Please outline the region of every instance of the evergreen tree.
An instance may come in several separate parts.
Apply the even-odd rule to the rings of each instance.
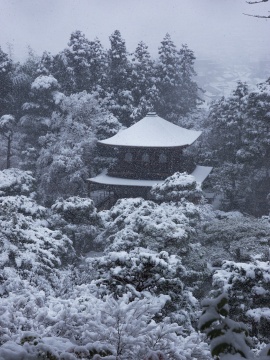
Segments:
[[[268,81],[259,86],[257,90],[250,93],[248,91],[247,85],[239,82],[237,87],[229,98],[222,98],[211,105],[209,117],[206,123],[208,129],[201,145],[200,152],[203,157],[205,162],[214,166],[214,170],[212,176],[212,181],[215,187],[223,196],[223,205],[225,210],[230,210],[237,209],[257,215],[267,214],[268,210],[267,197],[270,191],[269,184],[269,172],[268,174],[270,153],[269,152],[269,119],[268,115],[270,107],[269,86]]]
[[[12,69],[12,63],[11,59],[9,59],[8,55],[2,51],[1,46],[0,48],[0,116],[5,114],[5,113],[10,111],[9,106],[8,96],[12,89],[11,73]]]
[[[89,89],[90,73],[90,64],[89,60],[90,54],[90,42],[81,31],[78,30],[71,33],[70,39],[68,43],[68,47],[65,49],[55,57],[55,65],[54,63],[55,70],[54,74],[59,80],[64,92],[69,95],[69,94]]]
[[[13,64],[11,76],[12,86],[12,90],[9,97],[9,112],[14,116],[17,121],[24,115],[23,104],[30,101],[31,84],[38,75],[38,67],[41,60],[36,56],[30,47],[28,50],[28,56],[25,62],[21,64],[17,63]]]
[[[134,110],[132,116],[135,120],[138,120],[146,115],[148,111],[153,110],[153,105],[155,98],[157,94],[157,90],[155,84],[156,80],[154,70],[154,63],[149,54],[148,48],[144,42],[140,42],[137,47],[134,53],[132,68],[131,80],[132,86],[132,95],[135,109]]]
[[[50,52],[45,51],[42,56],[39,62],[37,71],[37,75],[53,75],[53,70],[54,58],[51,54]]]
[[[194,68],[193,67],[195,58],[193,52],[185,45],[183,45],[181,50],[178,52],[175,45],[171,39],[170,35],[166,34],[159,49],[159,61],[157,69],[157,87],[159,91],[159,100],[155,105],[156,110],[161,116],[170,121],[174,122],[178,122],[179,118],[186,115],[197,107],[198,96],[198,86],[192,79],[195,74]]]
[[[237,86],[230,97],[226,99],[224,97],[211,104],[209,116],[205,123],[210,129],[209,137],[207,141],[210,141],[211,153],[212,151],[211,160],[214,166],[219,166],[221,162],[235,162],[237,152],[243,145],[243,135],[245,131],[248,88],[246,84],[241,82],[238,82]]]
[[[243,166],[246,170],[246,174],[250,178],[247,202],[248,208],[251,209],[254,214],[258,215],[269,214],[270,178],[269,170],[270,166],[270,133],[269,129],[270,99],[270,78],[263,83],[259,84],[257,88],[249,94],[247,108],[247,120],[245,124],[245,131],[242,135],[243,147],[237,154],[237,159]]]
[[[108,61],[108,57],[100,41],[96,38],[95,40],[90,42],[89,56],[89,60],[90,68],[89,67],[90,75],[89,88],[89,92],[96,90],[103,96],[104,90],[107,84],[106,79],[107,81]]]
[[[236,88],[228,99],[224,97],[211,104],[210,109],[209,116],[205,123],[208,129],[202,141],[201,155],[206,161],[214,167],[211,178],[215,189],[222,194],[223,198],[222,202],[225,210],[230,210],[243,209],[246,195],[246,189],[248,177],[245,174],[245,170],[242,164],[238,161],[237,156],[243,145],[243,135],[245,131],[246,115],[248,92],[247,84],[239,82]]]
[[[194,53],[185,43],[179,51],[180,59],[180,73],[182,85],[181,88],[181,101],[183,114],[185,115],[193,111],[196,107],[200,101],[198,94],[199,90],[197,83],[193,81],[193,77],[197,75],[194,69],[194,62],[195,58]]]
[[[30,101],[23,104],[24,116],[22,116],[19,122],[21,137],[19,145],[21,152],[21,165],[24,169],[34,171],[36,170],[36,161],[43,144],[40,141],[40,137],[46,135],[50,130],[53,124],[51,119],[53,112],[59,110],[59,106],[64,97],[64,95],[58,91],[59,85],[56,79],[51,75],[48,76],[44,75],[40,75],[31,84]]]
[[[161,47],[159,49],[159,61],[157,69],[157,85],[159,92],[160,97],[158,103],[155,104],[155,108],[159,115],[171,121],[176,121],[179,115],[183,113],[181,108],[181,106],[179,110],[178,105],[181,100],[181,80],[179,71],[180,61],[178,53],[175,45],[171,39],[170,35],[166,33],[166,35],[161,43]]]
[[[7,143],[6,162],[6,168],[9,169],[11,165],[11,158],[12,154],[11,150],[11,146],[13,138],[15,125],[16,125],[14,117],[11,115],[3,115],[0,119],[0,135],[6,139]]]
[[[208,338],[210,339],[211,353],[214,358],[219,360],[228,359],[234,360],[247,359],[251,359],[252,355],[250,349],[250,342],[248,338],[248,334],[247,327],[242,323],[238,323],[228,318],[229,311],[228,300],[226,294],[222,294],[214,299],[206,299],[202,302],[203,312],[199,322],[199,329],[206,332]]]
[[[108,108],[120,121],[126,125],[130,125],[130,116],[133,110],[133,99],[132,95],[131,88],[130,76],[131,68],[130,64],[128,60],[128,54],[126,48],[125,42],[120,33],[117,29],[110,37],[111,47],[109,51],[109,70],[108,77],[110,94],[107,99]]]

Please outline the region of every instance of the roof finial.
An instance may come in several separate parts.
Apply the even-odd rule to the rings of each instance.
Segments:
[[[157,116],[156,112],[152,111],[149,111],[146,116],[149,117],[156,117]]]

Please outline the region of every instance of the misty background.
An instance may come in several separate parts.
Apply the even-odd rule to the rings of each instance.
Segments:
[[[27,47],[30,46],[38,55],[42,55],[45,50],[55,54],[64,49],[68,43],[71,32],[75,30],[81,30],[89,40],[98,37],[105,48],[109,48],[109,37],[115,29],[119,29],[126,42],[127,50],[132,53],[141,39],[147,44],[153,57],[157,57],[160,43],[167,32],[179,49],[185,43],[193,50],[197,59],[195,65],[198,76],[196,81],[206,90],[205,98],[211,100],[222,95],[228,95],[238,79],[245,81],[250,85],[254,85],[264,80],[270,75],[269,66],[270,62],[269,37],[269,20],[246,16],[243,14],[267,14],[269,10],[269,2],[249,6],[244,0],[111,0],[0,0],[0,42],[2,49],[11,55],[16,60],[23,61],[27,56]]]

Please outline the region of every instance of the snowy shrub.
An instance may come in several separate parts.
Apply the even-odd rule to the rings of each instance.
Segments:
[[[44,116],[49,118],[52,114],[55,109],[59,107],[62,102],[65,98],[64,94],[58,91],[59,87],[58,81],[51,75],[40,75],[32,82],[31,86],[30,101],[24,103],[22,107],[25,112],[36,115],[36,120],[40,120],[40,117]]]
[[[257,219],[249,216],[245,216],[238,212],[226,212],[216,211],[209,217],[202,221],[202,226],[200,236],[203,246],[211,251],[210,257],[213,263],[220,263],[223,259],[239,261],[246,261],[255,258],[267,259],[268,261],[269,256],[268,252],[270,232],[270,226],[268,222],[263,219]]]
[[[48,225],[44,217],[46,213],[45,209],[37,204],[32,200],[23,196],[0,197],[0,246],[1,250],[0,261],[0,266],[2,269],[6,266],[13,267],[17,269],[26,276],[31,276],[32,273],[42,273],[51,272],[55,267],[59,267],[65,258],[72,257],[73,251],[70,240],[59,231],[50,230],[47,226]]]
[[[99,213],[103,218],[105,229],[96,239],[97,243],[105,247],[106,252],[123,250],[128,251],[137,247],[144,247],[158,252],[165,249],[171,254],[186,254],[189,249],[189,244],[195,233],[194,225],[199,218],[196,208],[192,203],[174,204],[164,203],[159,205],[151,201],[148,201],[141,198],[135,198],[133,199],[121,199],[110,210]]]
[[[74,289],[64,298],[55,297],[52,291],[49,296],[31,286],[25,281],[21,281],[18,291],[0,299],[0,305],[1,319],[0,338],[2,345],[0,349],[0,358],[16,360],[31,359],[38,355],[48,356],[48,359],[82,359],[86,358],[115,360],[122,359],[138,360],[156,353],[162,353],[167,360],[189,360],[195,347],[200,348],[204,354],[209,354],[205,345],[198,334],[194,332],[189,336],[183,336],[183,328],[167,319],[160,323],[156,322],[154,317],[161,312],[167,300],[167,296],[154,297],[130,301],[130,297],[126,295],[116,300],[109,296],[102,300],[92,296],[89,286],[80,286]]]
[[[104,113],[103,117],[101,117],[97,122],[96,120],[95,132],[98,140],[102,140],[111,137],[117,133],[122,127],[121,123],[118,121],[116,117],[109,113]]]
[[[52,229],[59,229],[73,241],[73,245],[78,253],[85,253],[93,248],[93,240],[100,231],[102,223],[101,219],[94,205],[93,199],[85,198],[76,197],[70,197],[66,199],[59,199],[51,207],[53,213],[48,220]]]
[[[207,336],[210,340],[212,357],[222,360],[227,360],[232,359],[238,360],[251,358],[250,343],[247,337],[248,335],[246,326],[242,323],[238,323],[228,318],[229,311],[228,300],[225,294],[221,294],[216,299],[205,299],[202,303],[203,311],[199,321],[199,329],[206,332]]]
[[[118,298],[127,292],[133,299],[165,294],[169,296],[168,300],[164,309],[163,314],[168,314],[176,321],[182,324],[184,323],[188,327],[190,324],[190,318],[196,315],[191,312],[196,312],[197,304],[197,300],[187,291],[182,289],[184,286],[181,279],[185,276],[186,272],[185,268],[181,265],[181,261],[179,257],[173,255],[169,256],[165,251],[158,253],[146,249],[138,248],[127,253],[123,251],[109,253],[105,256],[86,260],[94,270],[96,279],[92,283],[99,287],[98,295],[101,296],[112,293],[114,297]]]
[[[1,115],[0,122],[0,134],[3,135],[8,136],[12,131],[12,129],[15,124],[15,119],[13,115],[7,114],[2,116]]]
[[[118,297],[127,292],[130,293],[136,297],[140,297],[143,292],[159,295],[165,293],[169,295],[172,291],[180,296],[183,290],[183,286],[180,280],[185,271],[184,267],[181,264],[181,259],[173,255],[169,256],[165,251],[158,253],[141,248],[137,248],[128,253],[124,251],[116,252],[111,252],[104,256],[92,259],[88,259],[97,272],[97,279],[94,283],[102,287],[106,286],[108,292],[113,294]]]
[[[203,197],[201,188],[193,176],[186,173],[182,173],[176,172],[176,173],[164,180],[161,184],[157,184],[152,187],[150,193],[155,200],[159,202],[168,202],[172,201],[177,202],[186,200],[195,203],[202,201]]]
[[[57,89],[58,87],[58,83],[56,79],[51,75],[45,76],[47,75],[41,75],[37,77],[31,85],[31,89],[34,90],[50,90]]]
[[[7,169],[0,171],[0,196],[17,195],[30,195],[34,190],[35,180],[32,175],[31,171],[24,171],[19,169],[11,168],[12,169]]]
[[[246,263],[239,263],[231,261],[225,261],[220,270],[216,270],[213,276],[213,285],[221,289],[228,294],[230,307],[230,315],[234,318],[232,319],[243,321],[249,325],[250,331],[251,334],[256,336],[260,339],[269,341],[270,317],[269,305],[270,287],[270,272],[269,261],[266,262],[257,260],[257,261]]]
[[[104,168],[103,162],[108,165],[108,159],[100,162],[100,155],[96,148],[97,134],[101,128],[105,128],[110,132],[117,132],[118,128],[116,119],[112,118],[111,114],[102,110],[94,96],[85,91],[80,93],[71,95],[65,98],[60,105],[61,115],[54,113],[51,117],[51,131],[39,137],[39,146],[41,146],[39,157],[37,161],[37,175],[39,182],[38,193],[43,203],[50,206],[59,197],[66,197],[79,195],[83,197],[88,196],[87,178],[89,178],[95,167]]]
[[[34,219],[42,219],[46,218],[49,210],[44,207],[39,205],[32,199],[28,197],[21,195],[22,196],[16,195],[18,196],[8,196],[0,197],[0,202],[1,206],[0,211],[1,219],[11,220],[9,219],[13,216],[16,216],[16,212],[23,215],[32,217]]]
[[[73,196],[75,197],[70,197],[66,199],[60,199],[55,202],[52,206],[52,210],[57,213],[61,215],[64,219],[66,221],[73,224],[90,223],[94,224],[99,222],[99,217],[95,208],[93,200],[86,198],[81,198],[78,196]]]

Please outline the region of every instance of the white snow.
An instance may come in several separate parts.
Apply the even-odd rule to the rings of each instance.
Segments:
[[[107,185],[129,186],[150,187],[151,187],[156,184],[161,184],[166,179],[162,180],[154,180],[128,179],[108,176],[106,171],[105,171],[95,177],[88,179],[90,182],[95,183]],[[191,175],[195,178],[196,182],[200,183],[201,184],[212,170],[212,167],[208,167],[202,166],[197,165],[194,171],[193,171]]]
[[[193,171],[191,175],[195,178],[196,181],[201,184],[206,178],[210,173],[212,171],[212,167],[211,167],[196,165],[196,167],[194,171]]]
[[[202,132],[193,130],[186,129],[171,123],[161,118],[155,114],[150,114],[141,120],[127,129],[120,131],[115,135],[107,139],[99,141],[99,143],[107,145],[116,146],[143,147],[176,147],[190,145],[200,136]]]
[[[58,83],[56,79],[51,75],[47,76],[45,75],[41,75],[37,77],[31,85],[31,89],[34,90],[38,90],[42,89],[42,90],[46,89],[50,89],[54,87],[57,87]]]
[[[134,186],[151,187],[156,184],[161,182],[162,184],[163,180],[149,180],[129,179],[122,178],[107,176],[106,171],[88,180],[94,183],[96,183],[110,185],[130,186]]]

